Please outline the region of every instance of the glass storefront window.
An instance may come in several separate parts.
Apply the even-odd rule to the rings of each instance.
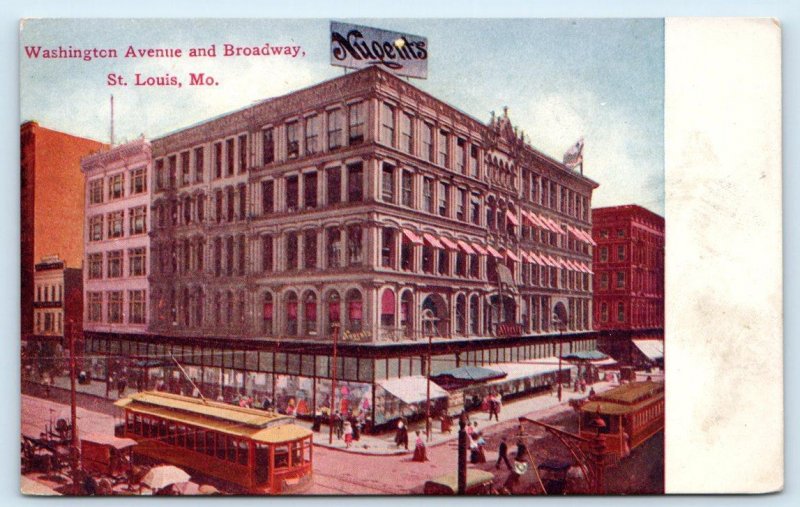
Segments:
[[[273,368],[273,352],[263,352],[263,351],[259,353],[259,370],[266,372],[272,372]]]
[[[330,358],[327,356],[316,356],[316,369],[318,377],[329,377],[330,373],[328,369],[329,365]]]

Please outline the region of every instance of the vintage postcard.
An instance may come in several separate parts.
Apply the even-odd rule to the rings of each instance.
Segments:
[[[740,33],[763,66],[768,100],[759,111],[780,111],[780,30],[771,20],[739,20],[744,30],[707,20],[708,28],[653,19],[27,19],[20,23],[21,274],[21,492],[30,495],[612,495],[775,490],[782,486],[781,448],[761,444],[763,465],[750,483],[696,485],[688,480],[694,451],[700,464],[726,446],[708,436],[716,426],[738,432],[740,418],[717,403],[713,416],[696,410],[693,344],[707,344],[713,334],[670,333],[694,322],[693,306],[674,313],[669,305],[689,301],[715,306],[665,279],[665,268],[692,250],[667,239],[672,213],[685,224],[695,185],[664,173],[669,161],[684,169],[718,149],[718,139],[681,126],[671,111],[696,112],[676,82],[691,82],[690,54]],[[779,151],[763,168],[766,188],[779,198],[780,125],[764,140]],[[773,412],[763,412],[766,430],[782,443],[781,404],[766,390]],[[689,412],[706,435],[687,449],[683,433]],[[764,234],[780,229],[780,213],[763,218]],[[686,134],[689,145],[672,154],[668,143]],[[685,44],[701,31],[712,43]],[[762,335],[767,347],[775,347],[775,334]]]

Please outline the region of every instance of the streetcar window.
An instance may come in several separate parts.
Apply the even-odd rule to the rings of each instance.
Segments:
[[[275,446],[275,468],[284,468],[288,467],[289,463],[289,451],[288,446],[285,445],[281,446]]]

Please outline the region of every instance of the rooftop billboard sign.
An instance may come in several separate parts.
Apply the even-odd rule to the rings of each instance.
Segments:
[[[427,38],[369,27],[331,21],[331,65],[354,69],[377,65],[397,75],[424,79],[427,78],[427,63],[428,53]]]

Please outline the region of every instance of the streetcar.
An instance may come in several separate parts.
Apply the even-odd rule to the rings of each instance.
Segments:
[[[632,450],[645,442],[664,428],[664,383],[646,381],[629,383],[592,397],[578,408],[579,414],[579,435],[585,438],[593,438],[599,435],[603,436],[607,452],[614,454],[619,458],[624,458]]]
[[[277,494],[304,491],[312,482],[312,432],[294,423],[293,417],[271,412],[162,392],[146,391],[132,394],[114,404],[124,410],[124,422],[121,436],[137,440],[134,454],[183,467],[236,485],[241,492],[253,494]]]

